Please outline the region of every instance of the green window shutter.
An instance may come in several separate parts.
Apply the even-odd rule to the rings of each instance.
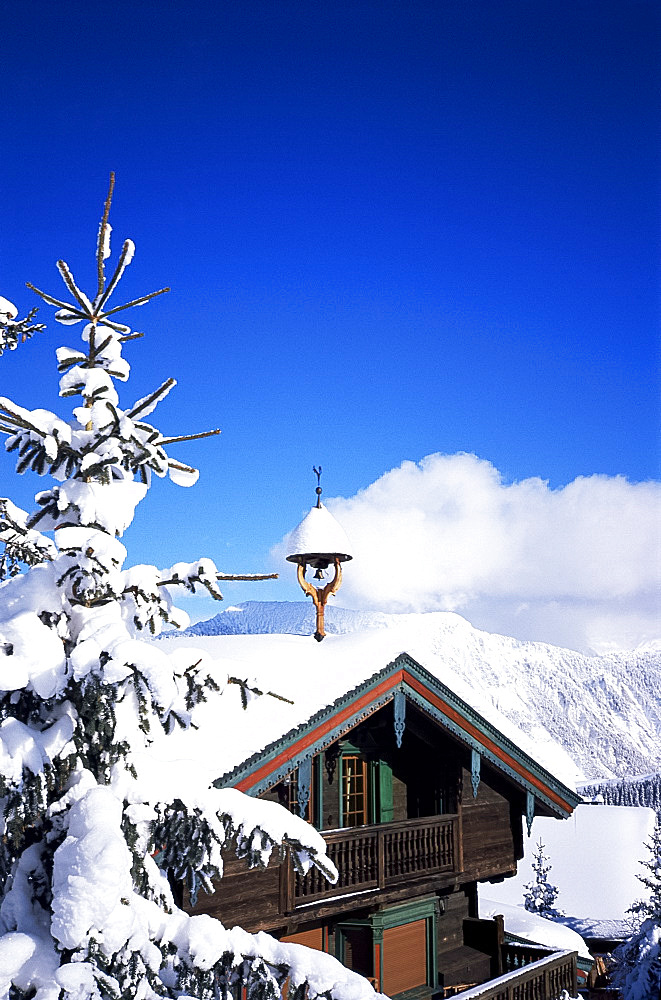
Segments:
[[[394,817],[393,792],[392,768],[384,761],[378,761],[378,768],[379,800],[379,822],[384,823],[393,821]]]

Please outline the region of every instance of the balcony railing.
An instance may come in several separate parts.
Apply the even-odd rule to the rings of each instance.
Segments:
[[[455,994],[455,1000],[558,1000],[565,989],[571,997],[576,996],[577,953],[564,951],[556,953],[486,983]]]
[[[317,869],[312,869],[304,876],[295,875],[289,861],[285,909],[290,911],[297,906],[347,894],[392,887],[420,876],[459,871],[458,852],[458,818],[455,814],[382,824],[377,826],[355,827],[324,833],[328,855],[338,869],[339,876],[336,885],[330,885]]]

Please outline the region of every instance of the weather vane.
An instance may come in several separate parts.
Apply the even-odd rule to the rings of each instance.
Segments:
[[[317,508],[322,507],[321,500],[321,495],[323,491],[320,485],[320,481],[322,470],[321,466],[317,467],[313,466],[313,471],[317,478],[317,486],[315,491],[317,495]]]

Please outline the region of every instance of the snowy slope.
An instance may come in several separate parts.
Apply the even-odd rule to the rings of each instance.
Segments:
[[[603,936],[628,937],[625,912],[633,902],[646,894],[637,877],[643,873],[640,862],[650,857],[645,845],[651,839],[655,818],[654,812],[648,808],[598,805],[579,805],[571,816],[562,823],[543,817],[535,817],[531,837],[524,840],[525,858],[518,863],[516,875],[500,883],[481,887],[480,893],[501,904],[522,905],[525,884],[534,882],[532,863],[536,845],[541,839],[551,867],[547,880],[559,890],[556,906],[564,913],[575,930],[599,936],[599,925],[607,921],[612,924]],[[508,930],[518,933],[508,922]]]
[[[329,606],[326,612],[327,636],[355,633],[396,632],[404,650],[417,657],[426,667],[425,656],[438,658],[464,683],[464,690],[456,692],[471,702],[471,691],[477,692],[533,739],[538,739],[540,726],[572,756],[584,778],[604,778],[661,770],[661,650],[657,643],[637,651],[593,657],[546,644],[520,641],[474,629],[467,621],[454,613],[392,614],[355,612]],[[248,602],[191,627],[184,635],[202,636],[274,633],[310,636],[315,629],[312,602]]]

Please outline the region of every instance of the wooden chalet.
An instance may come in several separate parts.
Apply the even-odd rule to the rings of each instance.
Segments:
[[[235,924],[329,952],[391,997],[420,998],[449,996],[520,967],[521,950],[510,956],[500,920],[478,920],[477,884],[512,876],[523,853],[523,837],[535,814],[566,818],[581,799],[408,654],[403,654],[310,718],[216,780],[216,787],[235,787],[251,795],[280,802],[321,830],[340,878],[331,886],[315,868],[303,876],[295,872],[290,857],[272,859],[266,870],[248,870],[242,861],[228,861],[220,892],[200,896],[191,913],[209,913],[230,926]],[[563,988],[576,995],[576,955],[565,952],[544,964],[531,952],[531,971],[543,964],[542,985],[534,997],[557,997]]]

